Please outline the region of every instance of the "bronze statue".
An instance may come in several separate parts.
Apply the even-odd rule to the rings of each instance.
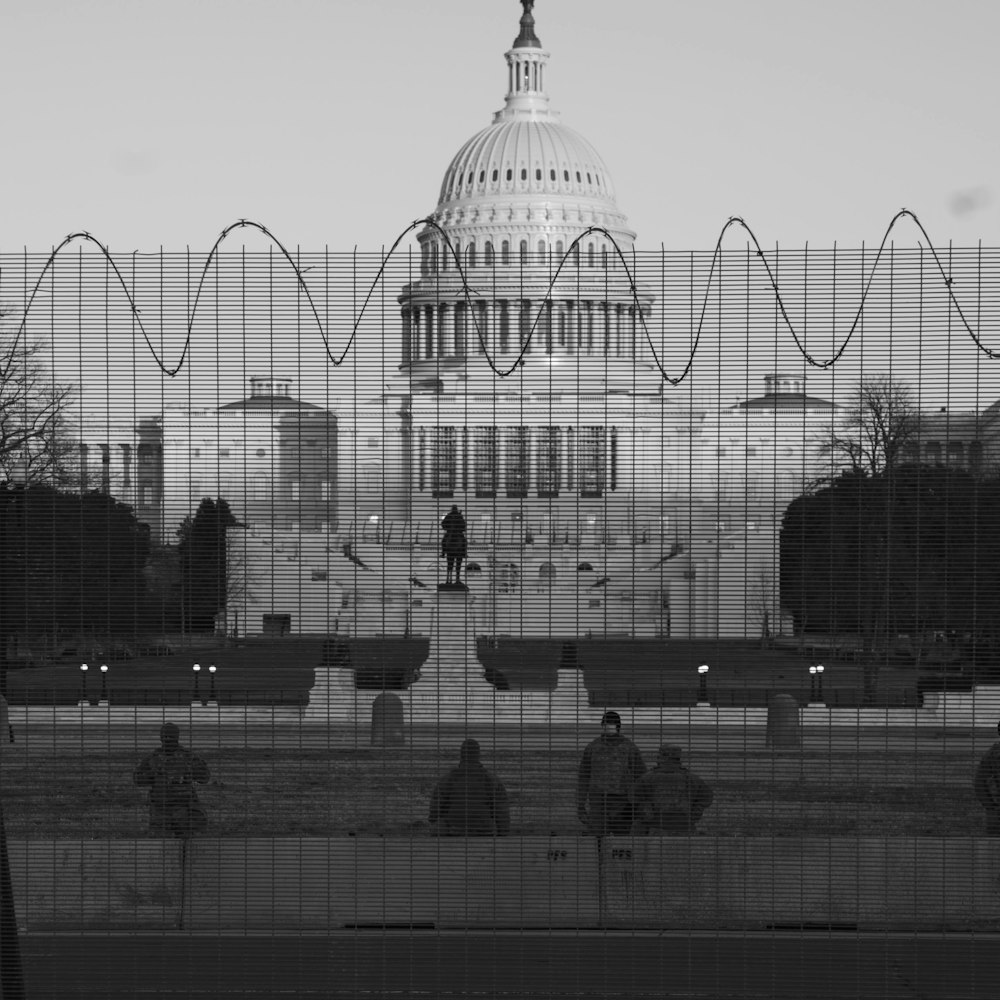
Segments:
[[[462,562],[467,556],[466,522],[457,506],[453,505],[450,510],[441,521],[441,526],[444,532],[441,545],[441,557],[447,559],[447,571],[446,586],[452,585],[454,573],[454,585],[463,586],[460,578]]]

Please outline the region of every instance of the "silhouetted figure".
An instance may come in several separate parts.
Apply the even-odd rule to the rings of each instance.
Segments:
[[[656,766],[639,779],[635,791],[636,834],[692,834],[705,810],[712,804],[714,794],[707,783],[682,765],[682,751],[679,746],[664,744],[659,748]]]
[[[466,739],[460,746],[460,764],[440,780],[433,791],[430,805],[429,820],[431,824],[438,824],[441,835],[462,836],[506,836],[510,829],[509,805],[505,788],[498,778],[481,764],[479,743],[473,739]]]
[[[467,554],[466,523],[464,518],[456,505],[452,505],[450,512],[441,520],[441,526],[444,532],[441,548],[441,556],[447,559],[447,571],[446,585],[451,585],[454,577],[454,584],[460,585],[461,565]]]
[[[165,723],[160,730],[161,747],[143,759],[133,774],[135,784],[149,788],[150,830],[153,836],[186,838],[202,832],[207,828],[207,817],[198,800],[194,782],[203,783],[209,781],[209,770],[205,761],[182,746],[179,741],[179,729],[174,723]]]
[[[980,761],[977,767],[974,780],[974,789],[976,796],[986,813],[986,834],[991,835],[1000,835],[1000,742],[995,742]],[[1000,722],[997,727],[1000,735]]]
[[[24,1000],[25,992],[18,933],[18,926],[14,902],[3,812],[0,804],[0,996],[5,1000]],[[13,743],[13,733],[9,726],[7,701],[0,694],[0,759],[5,755],[6,749],[3,745],[8,738]]]
[[[607,711],[601,721],[601,736],[589,743],[585,749],[578,771],[577,798],[577,816],[591,834],[599,836],[610,834],[628,835],[632,830],[634,793],[635,786],[646,770],[641,754],[633,742],[620,734],[621,718],[617,712]]]

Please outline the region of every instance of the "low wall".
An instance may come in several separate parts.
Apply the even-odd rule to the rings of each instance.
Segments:
[[[9,710],[11,725],[135,725],[166,721],[186,723],[333,726],[347,724],[370,726],[372,706],[380,691],[356,689],[351,671],[339,668],[317,668],[315,683],[307,706],[238,706],[211,704],[160,706],[120,706],[98,705],[47,707],[13,707]],[[410,725],[469,722],[506,726],[575,724],[593,727],[599,724],[605,705],[590,705],[581,670],[560,670],[557,688],[550,691],[498,691],[481,678],[469,678],[465,691],[420,681],[407,690],[393,692],[402,702],[405,722]],[[980,686],[969,692],[927,692],[922,708],[832,708],[820,703],[800,707],[800,722],[808,727],[980,727],[993,729],[1000,717],[1000,686]],[[656,725],[763,727],[767,719],[766,707],[720,707],[709,704],[690,707],[617,707],[627,726]]]
[[[185,849],[175,840],[92,842],[10,842],[9,852],[19,926],[27,930],[186,929],[209,931],[316,931],[363,926],[739,929],[818,927],[911,930],[1000,929],[1000,839],[890,838],[762,839],[696,838],[552,838],[390,840],[379,838],[194,839]]]

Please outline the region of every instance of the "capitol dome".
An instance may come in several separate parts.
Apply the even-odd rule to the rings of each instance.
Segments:
[[[624,251],[636,238],[615,203],[614,187],[608,168],[593,146],[579,133],[560,122],[558,113],[551,109],[545,84],[548,56],[535,33],[532,4],[526,2],[519,35],[505,57],[508,65],[508,89],[504,107],[493,115],[493,122],[462,145],[445,172],[433,220],[451,236],[473,235],[491,225],[517,222],[529,230],[549,235],[557,230],[574,237],[590,225],[608,228]],[[423,231],[420,242],[438,242],[434,231]]]
[[[651,366],[641,327],[654,299],[648,291],[634,286],[614,246],[627,258],[636,237],[615,201],[614,185],[606,164],[586,138],[560,122],[545,89],[549,55],[534,32],[533,0],[522,0],[521,31],[506,54],[507,88],[505,103],[489,124],[462,145],[445,171],[437,205],[416,237],[420,246],[420,277],[402,290],[403,354],[401,367],[416,392],[452,392],[470,379],[490,379],[491,373],[517,365],[522,386],[527,378],[536,391],[572,383],[580,391],[627,391],[635,385],[635,370]]]

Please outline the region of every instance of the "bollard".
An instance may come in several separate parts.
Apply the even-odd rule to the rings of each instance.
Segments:
[[[398,695],[384,691],[373,701],[372,710],[371,745],[394,746],[404,745],[404,715],[402,701]]]
[[[793,696],[783,693],[774,695],[768,705],[765,746],[772,749],[801,748],[801,730],[798,704]]]

